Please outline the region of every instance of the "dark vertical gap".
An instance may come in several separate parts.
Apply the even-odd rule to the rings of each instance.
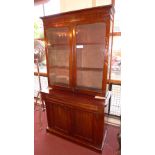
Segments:
[[[111,98],[110,96],[108,107],[108,116],[110,114],[111,102]],[[112,91],[112,83],[110,83],[109,86],[109,91]]]

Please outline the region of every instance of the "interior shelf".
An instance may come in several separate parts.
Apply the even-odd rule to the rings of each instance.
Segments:
[[[54,68],[55,69],[69,69],[69,66],[50,66],[50,69]]]
[[[103,45],[103,42],[77,42],[76,45]]]
[[[77,70],[84,71],[103,71],[103,68],[95,68],[83,67],[77,67]]]
[[[103,71],[103,68],[97,68],[83,67],[77,67],[77,70],[88,71]],[[50,68],[61,69],[69,69],[69,66],[50,66]]]

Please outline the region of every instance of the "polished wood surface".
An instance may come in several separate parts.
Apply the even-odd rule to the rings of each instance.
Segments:
[[[104,7],[98,7],[63,13],[45,17],[42,18],[44,26],[46,51],[47,67],[48,83],[51,90],[42,91],[42,98],[45,102],[46,106],[48,124],[47,131],[63,137],[73,141],[97,151],[102,151],[106,133],[104,126],[104,117],[105,99],[96,99],[95,96],[98,95],[104,97],[107,91],[107,85],[109,58],[109,47],[111,43],[109,39],[111,33],[110,29],[114,11],[113,6],[109,5]]]
[[[70,92],[71,91],[50,90],[52,91],[42,92],[42,99],[45,100],[47,113],[48,126],[47,130],[50,132],[54,133],[69,139],[76,142],[93,149],[97,151],[101,151],[102,149],[103,144],[104,128],[104,100],[96,99],[93,96],[76,93]]]

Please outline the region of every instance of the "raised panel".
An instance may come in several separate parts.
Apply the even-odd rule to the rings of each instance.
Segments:
[[[66,133],[69,133],[71,128],[71,115],[69,109],[63,106],[57,104],[53,104],[53,108],[54,122],[54,128],[57,130],[59,130]]]
[[[87,141],[92,142],[93,140],[93,114],[88,112],[82,111],[77,111],[79,110],[75,111],[74,112],[74,136],[84,140]]]

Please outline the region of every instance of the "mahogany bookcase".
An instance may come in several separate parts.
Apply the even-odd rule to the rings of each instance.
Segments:
[[[97,151],[101,151],[103,147],[105,134],[104,115],[104,110],[107,90],[107,80],[109,76],[111,51],[112,45],[112,38],[111,34],[113,29],[113,17],[114,9],[112,5],[90,8],[74,11],[41,17],[43,21],[45,38],[46,51],[47,69],[48,81],[49,89],[41,92],[42,98],[45,102],[46,108],[48,125],[47,130],[51,133],[58,135],[83,145]]]

